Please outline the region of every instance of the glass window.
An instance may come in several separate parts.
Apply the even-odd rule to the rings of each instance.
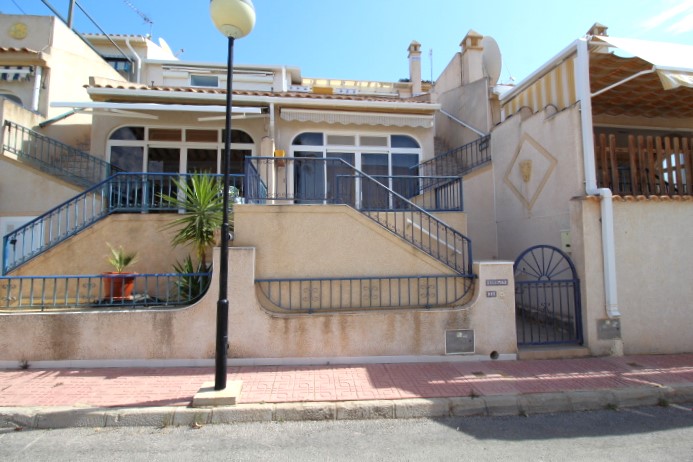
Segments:
[[[252,152],[250,150],[232,149],[230,152],[231,156],[230,173],[235,174],[240,174],[244,173],[244,165],[246,156],[251,156]]]
[[[414,176],[418,175],[418,168],[411,168],[417,166],[419,162],[419,158],[418,154],[410,154],[392,153],[392,175],[397,176]]]
[[[141,172],[143,169],[143,165],[144,151],[143,147],[127,146],[113,146],[111,149],[110,163],[117,168],[127,172]]]
[[[353,169],[348,166],[353,166],[355,161],[355,153],[328,152],[326,163],[326,195],[328,200],[332,200],[339,199],[339,203],[355,204],[355,178],[353,175]],[[345,161],[347,165],[337,159]]]
[[[4,98],[6,99],[14,102],[21,106],[23,105],[23,104],[20,98],[14,95],[7,93],[0,93],[0,98]]]
[[[149,133],[149,141],[182,141],[182,130],[178,129],[151,128],[150,128]]]
[[[327,145],[335,145],[354,146],[356,143],[356,136],[336,135],[327,135]]]
[[[371,180],[364,178],[361,185],[362,206],[367,209],[375,209],[379,210],[388,209],[389,199],[389,195],[387,191]],[[375,177],[375,181],[389,187],[389,181],[387,176],[389,172],[388,163],[388,155],[385,153],[381,154],[362,154],[361,159],[362,167],[362,171],[367,174]]]
[[[413,138],[409,136],[403,135],[391,135],[391,146],[394,148],[418,148],[420,147],[417,141]]]
[[[218,130],[203,130],[187,129],[186,132],[186,140],[190,142],[211,142],[215,143],[218,142]]]
[[[145,132],[144,127],[138,127],[130,126],[128,127],[122,127],[118,129],[111,135],[110,140],[144,140],[144,134]]]
[[[214,75],[191,75],[190,80],[191,86],[206,87],[219,87],[219,80],[218,76]]]
[[[318,133],[306,132],[298,135],[294,138],[293,145],[310,146],[321,146],[324,144],[323,137],[323,133]]]
[[[384,136],[361,136],[360,140],[360,144],[363,146],[386,147],[388,142],[388,138]]]
[[[217,173],[217,149],[187,149],[187,173]]]
[[[325,165],[324,161],[313,161],[296,159],[294,163],[294,183],[296,203],[323,203],[325,199],[325,178],[324,169]],[[323,152],[298,151],[294,153],[295,157],[323,159]]]
[[[246,144],[250,144],[254,143],[252,137],[242,130],[238,130],[232,129],[231,132],[231,142],[233,143]],[[224,128],[222,131],[222,142],[225,142],[226,135],[226,131]]]
[[[415,177],[418,175],[418,164],[419,158],[418,154],[410,154],[392,153],[392,170],[391,189],[406,198],[410,198],[419,194],[420,188],[419,179]],[[395,201],[395,206],[399,205],[399,201]]]
[[[149,148],[148,155],[147,172],[154,173],[177,173],[180,169],[180,150],[175,148]]]

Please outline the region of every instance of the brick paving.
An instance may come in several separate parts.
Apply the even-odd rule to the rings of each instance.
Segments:
[[[229,367],[228,380],[241,380],[243,385],[239,403],[285,403],[381,400],[529,394],[550,392],[617,389],[693,384],[693,354],[681,354],[577,359],[350,365],[314,366],[279,366]],[[139,407],[188,406],[204,382],[214,380],[214,368],[177,367],[173,368],[117,368],[0,370],[0,407],[43,407],[60,406],[83,407]]]

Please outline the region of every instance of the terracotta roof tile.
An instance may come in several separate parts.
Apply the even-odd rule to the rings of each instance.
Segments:
[[[35,50],[29,48],[23,47],[24,48],[8,47],[0,47],[0,53],[21,53],[38,54],[39,52]]]

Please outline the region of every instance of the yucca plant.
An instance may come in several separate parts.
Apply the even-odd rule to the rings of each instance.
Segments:
[[[173,246],[184,245],[191,245],[202,268],[207,272],[207,250],[215,244],[215,231],[220,228],[223,220],[223,198],[222,194],[223,184],[219,179],[207,174],[195,174],[185,179],[172,180],[179,191],[177,196],[171,196],[160,193],[159,197],[173,207],[184,210],[183,216],[166,225],[165,229],[178,229],[172,240]],[[230,216],[230,226],[232,221]]]
[[[207,272],[207,268],[203,267],[202,262],[198,262],[197,268],[189,254],[182,262],[176,262],[173,269],[180,275],[175,283],[177,292],[176,296],[179,298],[186,298],[190,300],[194,300],[207,289],[210,281],[210,277]]]

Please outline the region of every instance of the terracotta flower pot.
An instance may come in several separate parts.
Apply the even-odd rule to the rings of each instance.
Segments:
[[[103,280],[103,296],[105,299],[122,300],[131,299],[135,280],[135,273],[105,272]]]

